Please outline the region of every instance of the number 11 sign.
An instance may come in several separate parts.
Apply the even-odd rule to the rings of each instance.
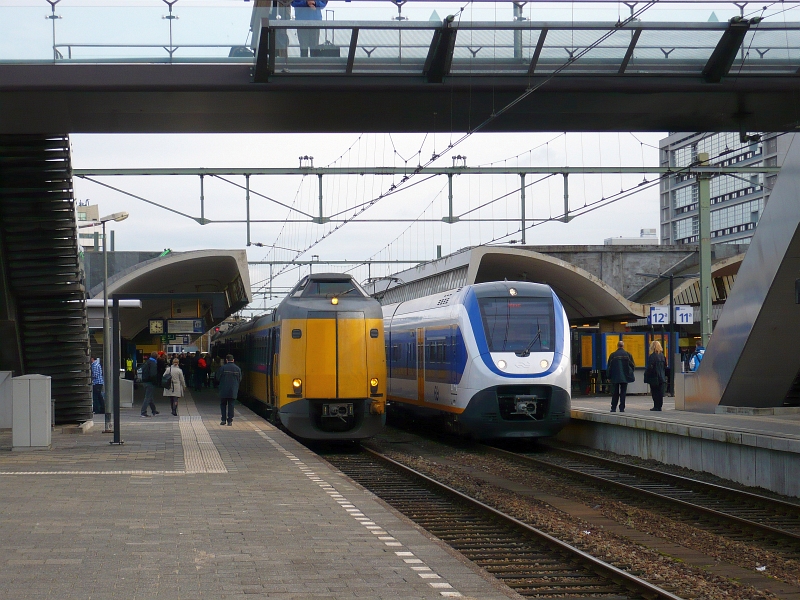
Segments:
[[[693,307],[689,305],[675,305],[675,320],[677,324],[682,325],[693,324],[693,313],[694,315]]]

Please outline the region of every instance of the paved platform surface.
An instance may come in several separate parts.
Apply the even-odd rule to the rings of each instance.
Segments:
[[[420,599],[459,597],[496,600],[520,597],[427,534],[292,439],[237,403],[234,426],[219,426],[219,404],[214,391],[204,391],[182,399],[178,418],[171,415],[166,402],[158,398],[159,416],[146,419],[139,418],[140,390],[133,409],[122,409],[121,446],[108,445],[111,437],[96,426],[83,435],[54,430],[52,451],[11,451],[11,430],[0,430],[0,597],[19,599],[253,598]]]
[[[619,425],[632,424],[633,419],[643,419],[656,423],[666,423],[691,427],[786,439],[791,447],[797,446],[800,452],[800,413],[794,413],[778,415],[763,415],[709,414],[675,410],[674,399],[670,397],[665,397],[661,413],[648,410],[653,407],[652,399],[644,394],[626,397],[626,413],[610,413],[611,397],[596,396],[586,397],[576,396],[572,398],[572,418],[586,419],[588,414],[605,413]]]

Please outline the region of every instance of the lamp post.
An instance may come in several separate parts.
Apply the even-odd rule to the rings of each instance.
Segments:
[[[669,367],[670,374],[668,384],[668,393],[673,393],[674,385],[674,379],[675,367],[674,363],[675,349],[671,346],[674,342],[674,323],[675,319],[674,300],[674,279],[689,279],[698,277],[698,274],[693,274],[687,275],[636,273],[638,275],[658,279],[669,279],[669,298],[670,302],[669,317],[669,335],[668,350],[670,354]]]
[[[111,422],[112,417],[111,408],[111,398],[117,383],[113,377],[117,374],[112,373],[111,360],[111,337],[109,329],[108,288],[108,264],[106,223],[110,221],[120,222],[128,218],[129,213],[123,211],[111,214],[98,220],[102,224],[103,248],[103,262],[104,266],[103,279],[103,297],[104,303],[103,330],[104,378],[106,385],[105,420],[104,432],[114,431]]]
[[[113,431],[111,420],[112,416],[111,409],[111,399],[115,385],[111,365],[111,336],[109,330],[108,289],[108,265],[106,223],[110,221],[120,222],[128,218],[129,213],[123,211],[112,214],[79,226],[80,227],[94,227],[98,225],[102,225],[103,253],[103,304],[104,308],[103,319],[103,369],[106,393],[105,410],[105,420],[104,433],[109,433]]]

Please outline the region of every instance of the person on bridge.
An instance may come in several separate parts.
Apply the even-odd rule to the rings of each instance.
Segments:
[[[295,20],[311,20],[322,21],[322,11],[327,4],[327,0],[292,0],[292,6],[295,10]],[[319,41],[320,29],[298,29],[297,33],[300,49],[301,57],[309,57],[309,50],[319,47]]]
[[[155,388],[160,382],[158,377],[157,360],[158,353],[153,350],[148,360],[144,362],[142,369],[142,380],[144,384],[144,398],[141,410],[141,417],[146,418],[150,416],[146,413],[149,405],[153,417],[159,413],[154,402],[154,392]]]
[[[653,411],[661,411],[663,403],[664,387],[667,380],[666,375],[666,362],[660,342],[653,340],[650,345],[644,377],[644,381],[650,385],[654,407],[649,410]]]
[[[99,357],[94,357],[91,363],[92,391],[93,401],[93,414],[105,414],[105,404],[103,396],[104,379],[103,372]]]
[[[612,385],[612,389],[611,412],[615,412],[619,403],[619,412],[624,412],[627,388],[628,383],[635,381],[634,370],[635,365],[632,355],[624,349],[624,342],[620,339],[617,345],[617,350],[609,355],[607,365],[607,372],[608,378]]]
[[[219,382],[219,391],[221,414],[221,420],[220,425],[225,425],[227,415],[227,425],[232,426],[234,411],[234,402],[238,395],[239,385],[242,377],[242,373],[240,368],[234,364],[234,357],[229,353],[226,357],[226,363],[219,370],[217,374],[217,378]]]

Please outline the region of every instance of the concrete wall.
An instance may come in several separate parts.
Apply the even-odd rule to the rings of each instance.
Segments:
[[[116,274],[121,272],[140,263],[159,256],[162,252],[108,251],[108,274],[109,280]],[[92,295],[95,293],[94,289],[103,284],[103,252],[86,251],[83,256],[83,261],[86,278],[86,288]]]
[[[609,419],[611,415],[584,413],[580,419],[573,418],[568,426],[557,436],[559,440],[600,450],[657,461],[715,475],[748,486],[759,487],[789,496],[800,497],[800,479],[797,475],[800,470],[800,440],[773,437],[677,424],[626,417],[626,425],[615,424]]]
[[[591,273],[616,290],[627,299],[639,301],[638,296],[641,291],[659,283],[649,278],[640,276],[636,273],[666,273],[682,262],[688,268],[697,263],[697,245],[659,246],[634,245],[624,246],[573,246],[530,246],[526,248],[564,260]],[[733,245],[715,245],[713,259],[718,260],[741,253],[745,248]],[[659,299],[669,294],[667,285]]]

